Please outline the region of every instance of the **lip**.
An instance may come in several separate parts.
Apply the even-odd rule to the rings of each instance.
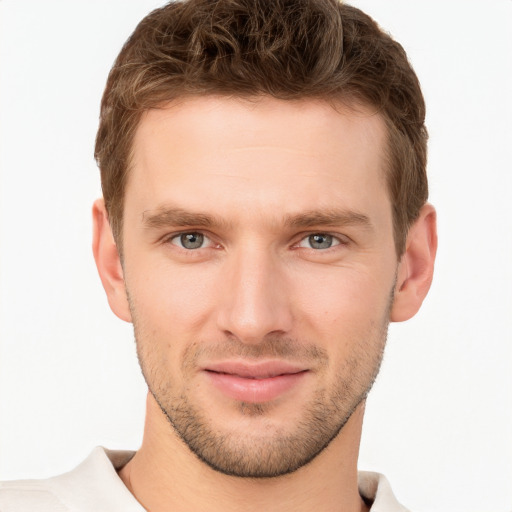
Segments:
[[[236,361],[226,361],[207,365],[203,371],[212,384],[225,395],[234,400],[252,403],[263,403],[273,400],[295,388],[304,378],[309,370],[283,361],[270,361],[254,363],[248,363]]]

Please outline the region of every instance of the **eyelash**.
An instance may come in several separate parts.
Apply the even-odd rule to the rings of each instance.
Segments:
[[[206,240],[212,242],[211,238],[207,235],[202,232],[198,231],[185,231],[171,235],[164,240],[164,242],[170,243],[187,252],[192,252],[196,250],[206,248],[204,247],[198,247],[193,249],[187,248],[182,245],[174,244],[173,240],[182,238],[183,236],[190,235],[198,235]]]
[[[346,245],[346,241],[342,240],[340,236],[324,232],[314,232],[306,235],[302,237],[296,247],[309,249],[318,252],[325,252],[338,246],[342,245]],[[312,239],[312,238],[316,237],[320,237],[324,239],[330,240],[333,244],[328,247],[318,248],[311,247]],[[304,242],[308,243],[309,241],[309,246],[306,247],[302,245]],[[321,245],[322,241],[315,241]]]
[[[319,231],[317,232],[311,232],[306,234],[302,234],[300,240],[291,247],[294,249],[298,249],[302,248],[311,250],[317,253],[327,252],[336,247],[348,245],[349,241],[346,236]],[[202,249],[209,248],[201,246],[194,248],[188,248],[183,246],[183,244],[173,243],[173,240],[180,239],[184,236],[189,235],[194,235],[203,237],[202,242],[209,241],[211,245],[213,242],[210,236],[200,231],[184,231],[167,236],[163,241],[174,245],[180,249],[189,253]],[[305,247],[300,244],[315,236],[320,237],[328,238],[332,239],[333,244],[328,247],[322,248]]]

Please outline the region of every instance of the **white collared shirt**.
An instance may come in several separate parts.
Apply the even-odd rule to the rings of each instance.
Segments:
[[[112,451],[97,446],[86,460],[70,472],[44,480],[27,480],[0,482],[0,512],[146,512],[126,487],[118,475],[117,470],[125,465],[133,456],[135,452],[129,451]],[[372,503],[371,512],[408,512],[396,499],[386,478],[381,474],[369,472],[359,472],[359,492],[366,501]]]

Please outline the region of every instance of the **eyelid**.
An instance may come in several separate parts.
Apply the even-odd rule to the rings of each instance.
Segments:
[[[195,229],[185,229],[171,233],[169,233],[160,238],[161,243],[170,243],[175,246],[188,252],[192,250],[183,247],[179,244],[172,242],[176,239],[185,234],[201,234],[204,238],[206,245],[200,248],[202,249],[214,246],[220,246],[219,242],[215,242],[213,236],[201,229]],[[302,248],[314,250],[315,252],[319,252],[321,250],[301,246],[300,244],[311,236],[316,235],[330,235],[336,243],[327,249],[323,249],[324,253],[330,249],[341,245],[346,246],[352,241],[347,235],[319,230],[304,232],[298,235],[299,239],[293,245],[294,248]]]
[[[212,247],[212,246],[216,245],[211,236],[206,233],[202,230],[194,229],[187,229],[168,234],[161,239],[163,243],[168,243],[180,249],[187,251],[193,251],[184,247],[179,243],[174,243],[175,240],[179,240],[182,235],[191,234],[197,234],[202,235],[204,239],[203,241],[204,245],[197,249],[196,250]]]
[[[313,231],[306,233],[302,233],[298,242],[293,246],[295,247],[304,248],[314,250],[318,252],[323,251],[327,251],[330,249],[341,245],[344,246],[348,245],[350,243],[350,239],[348,236],[338,233],[334,233],[327,231],[323,231],[319,230],[317,231]],[[332,246],[326,249],[321,250],[303,246],[300,244],[313,235],[324,235],[332,237],[335,242]]]
[[[298,247],[303,248],[309,249],[317,251],[326,251],[332,248],[337,246],[341,243],[336,237],[332,236],[331,237],[332,243],[329,247],[323,248],[318,248],[312,247],[311,248],[309,239],[313,236],[315,236],[315,234],[302,238],[299,242]],[[318,235],[330,236],[331,235],[321,233],[323,234],[318,233]]]

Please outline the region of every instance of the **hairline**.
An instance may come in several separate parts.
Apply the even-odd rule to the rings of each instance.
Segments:
[[[397,257],[399,260],[405,249],[405,240],[410,223],[405,234],[400,232],[400,224],[395,206],[396,199],[392,197],[390,182],[394,157],[392,147],[393,137],[396,127],[383,108],[375,107],[371,102],[357,94],[346,94],[340,93],[329,95],[304,95],[287,98],[262,92],[254,93],[230,93],[212,90],[211,92],[197,93],[183,91],[176,94],[171,98],[159,101],[138,110],[129,137],[129,149],[127,156],[126,164],[122,177],[122,194],[117,200],[116,217],[112,225],[110,208],[107,209],[110,224],[119,253],[123,256],[123,238],[125,198],[127,185],[134,163],[134,147],[135,137],[144,115],[153,110],[162,109],[181,104],[190,99],[208,97],[226,98],[255,103],[266,98],[274,98],[279,100],[298,103],[308,101],[318,101],[330,106],[338,113],[348,112],[380,116],[384,124],[385,136],[382,152],[382,170],[384,182],[392,210],[393,235]]]

